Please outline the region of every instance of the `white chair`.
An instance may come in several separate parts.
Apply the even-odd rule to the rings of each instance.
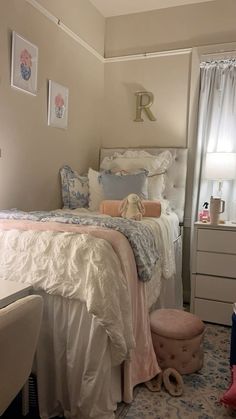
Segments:
[[[34,356],[38,339],[43,309],[43,302],[42,297],[35,295],[30,295],[15,302],[1,309],[0,310],[0,416],[5,411],[15,397],[26,383],[31,372]]]

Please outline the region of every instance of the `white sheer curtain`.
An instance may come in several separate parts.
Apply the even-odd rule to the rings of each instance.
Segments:
[[[216,187],[216,182],[212,182],[204,180],[204,169],[206,152],[236,152],[236,59],[219,60],[201,63],[201,82],[199,106],[198,139],[198,143],[197,150],[199,151],[196,157],[195,180],[195,187],[198,182],[198,193],[193,204],[193,208],[192,221],[194,222],[197,218],[197,212],[201,209],[204,202],[209,201],[212,194]],[[223,181],[222,197],[226,202],[226,210],[224,216],[225,220],[233,217],[232,212],[236,207],[236,181]]]

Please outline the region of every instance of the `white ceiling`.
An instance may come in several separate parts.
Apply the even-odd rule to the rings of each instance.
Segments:
[[[216,1],[214,0],[89,0],[99,11],[103,16],[107,17],[127,14],[143,12],[153,10],[184,5],[188,4],[199,3],[209,1]]]

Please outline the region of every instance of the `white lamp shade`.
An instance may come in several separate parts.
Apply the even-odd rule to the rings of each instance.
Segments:
[[[206,153],[205,174],[205,178],[209,180],[231,180],[236,178],[236,153],[218,152]]]

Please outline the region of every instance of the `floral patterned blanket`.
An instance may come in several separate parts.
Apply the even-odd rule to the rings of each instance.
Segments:
[[[100,217],[95,215],[87,217],[85,216],[81,216],[53,211],[48,212],[44,211],[37,211],[27,212],[16,210],[5,210],[0,212],[0,219],[28,220],[42,222],[55,222],[91,226],[97,226],[115,230],[120,232],[128,239],[133,251],[137,268],[138,276],[141,281],[149,281],[153,275],[155,266],[159,256],[157,246],[157,242],[151,227],[145,223],[137,221],[115,217]]]

